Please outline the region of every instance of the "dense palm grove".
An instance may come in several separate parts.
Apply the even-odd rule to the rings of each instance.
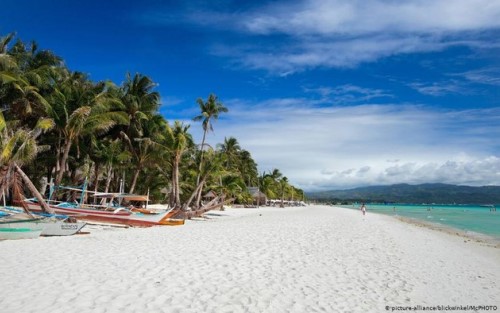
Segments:
[[[247,187],[257,186],[271,199],[303,199],[303,192],[290,184],[277,168],[267,173],[259,173],[250,153],[242,148],[235,137],[228,137],[215,147],[208,146],[205,141],[219,115],[229,111],[215,95],[209,95],[206,100],[197,99],[201,114],[193,118],[193,122],[201,122],[200,129],[203,133],[202,143],[195,143],[189,131],[191,126],[177,121],[170,123],[159,113],[160,95],[155,90],[155,83],[148,77],[142,74],[126,75],[122,85],[118,86],[108,81],[93,82],[85,74],[68,69],[61,58],[50,51],[38,49],[36,43],[25,44],[10,34],[0,39],[0,101],[2,108],[0,115],[0,156],[1,164],[0,179],[1,193],[10,199],[12,194],[30,193],[38,197],[36,189],[43,189],[43,182],[54,181],[55,185],[80,185],[88,179],[88,190],[111,192],[119,191],[122,181],[126,192],[144,194],[149,191],[152,201],[166,203],[176,208],[199,207],[202,203],[203,195],[211,190],[227,201],[248,204],[253,203]]]

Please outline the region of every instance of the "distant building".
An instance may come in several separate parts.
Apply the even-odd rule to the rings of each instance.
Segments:
[[[266,205],[267,201],[267,197],[264,193],[260,191],[258,187],[247,187],[248,191],[252,197],[253,199],[253,205],[258,205],[262,206]]]
[[[206,193],[203,197],[205,199],[210,201],[217,197],[216,193],[214,191],[210,190],[210,191]]]

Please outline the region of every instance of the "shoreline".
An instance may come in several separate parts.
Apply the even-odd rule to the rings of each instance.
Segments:
[[[436,222],[428,222],[414,218],[399,216],[395,215],[391,217],[404,223],[426,228],[435,231],[448,234],[453,236],[457,236],[483,244],[493,248],[500,249],[500,239],[490,236],[486,234],[468,231],[452,227],[452,226],[440,224]],[[381,213],[373,213],[383,215],[385,215]]]
[[[0,242],[0,271],[4,288],[0,302],[3,312],[122,312],[345,312],[384,312],[387,306],[445,305],[451,304],[490,305],[499,303],[500,269],[500,250],[473,241],[464,243],[463,238],[406,223],[378,214],[368,214],[364,217],[358,212],[337,207],[321,206],[284,208],[229,209],[209,212],[207,219],[187,221],[183,227],[119,228],[91,226],[89,235],[66,237],[46,237],[38,239]]]
[[[391,214],[374,211],[370,210],[367,214],[375,214],[390,217],[399,221],[409,224],[421,227],[448,234],[465,238],[469,240],[473,240],[480,243],[496,248],[500,248],[500,237],[496,237],[492,235],[487,234],[478,232],[470,231],[433,221],[424,220],[419,218],[402,216],[397,214]],[[360,209],[349,207],[341,206],[337,206],[333,205],[335,207],[356,211]]]

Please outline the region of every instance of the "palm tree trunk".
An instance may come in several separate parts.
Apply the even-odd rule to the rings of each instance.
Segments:
[[[176,156],[175,154],[171,161],[172,165],[171,174],[171,189],[169,193],[169,199],[168,203],[170,207],[174,208],[177,206],[176,199],[176,191],[177,187],[176,180]]]
[[[200,183],[197,186],[186,203],[182,206],[182,210],[185,211],[186,211],[189,206],[195,197],[202,188],[204,183],[205,183],[205,179],[202,179]]]
[[[110,164],[108,169],[106,183],[105,187],[105,191],[103,192],[107,193],[109,190],[110,185],[112,178],[112,172],[113,166]]]
[[[201,154],[200,159],[199,170],[197,178],[197,187],[200,183],[200,179],[202,170],[204,154],[204,148],[206,137],[207,129],[205,129],[204,132],[202,140],[201,149]],[[200,191],[196,199],[196,207],[198,207],[200,206],[201,196],[201,191]]]
[[[8,179],[7,175],[9,170],[9,167],[5,165],[4,165],[0,167],[0,195],[2,195],[7,188],[8,183]]]
[[[129,192],[130,194],[134,193],[135,188],[137,181],[139,175],[141,170],[141,166],[138,166],[134,174],[131,186]]]
[[[199,184],[203,162],[204,152],[204,148],[206,137],[207,130],[204,130],[204,132],[200,149],[201,149],[201,154],[200,159],[199,170],[197,180],[197,184]]]
[[[198,208],[201,206],[201,201],[203,189],[204,181],[200,183],[200,187],[197,194],[195,203],[195,207]]]
[[[26,174],[22,170],[17,164],[14,164],[15,169],[17,173],[21,176],[22,180],[24,181],[28,188],[38,201],[40,204],[42,209],[45,213],[49,213],[53,214],[56,212],[51,208],[49,207],[43,198],[43,197]]]
[[[180,155],[176,155],[174,161],[172,182],[172,186],[174,193],[174,207],[181,207],[180,193],[179,176]]]
[[[193,217],[200,216],[205,213],[211,210],[213,210],[219,207],[222,207],[224,203],[225,202],[218,197],[216,197],[206,205],[196,210],[192,211],[185,211],[181,212],[181,217],[190,219]]]
[[[69,138],[64,147],[64,152],[62,157],[60,161],[59,170],[56,176],[55,183],[56,186],[59,186],[62,180],[62,178],[66,168],[66,163],[68,158],[72,143],[71,140],[70,141]]]
[[[172,169],[171,176],[171,187],[169,193],[168,205],[172,208],[174,208],[177,206],[176,201],[176,189],[177,187],[175,181],[175,173],[174,169]]]
[[[99,179],[100,173],[100,169],[99,164],[98,162],[94,162],[95,179],[94,182],[94,193],[97,193],[98,189]],[[97,199],[98,198],[94,197],[94,204],[96,204]]]

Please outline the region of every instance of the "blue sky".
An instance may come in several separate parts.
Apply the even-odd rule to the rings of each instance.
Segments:
[[[356,186],[435,182],[474,185],[500,185],[500,0],[413,0],[403,1],[381,0],[350,1],[338,0],[268,1],[58,1],[3,0],[0,15],[0,35],[15,31],[22,41],[36,40],[41,48],[52,50],[63,58],[71,69],[88,73],[93,80],[109,79],[120,85],[127,72],[147,74],[155,81],[162,96],[161,112],[169,120],[179,119],[188,122],[199,112],[195,100],[214,92],[230,110],[214,124],[215,132],[208,137],[213,146],[228,136],[235,136],[243,148],[250,151],[259,165],[260,172],[279,168],[293,184],[307,190],[342,189]],[[201,142],[201,124],[192,124],[192,134]]]

